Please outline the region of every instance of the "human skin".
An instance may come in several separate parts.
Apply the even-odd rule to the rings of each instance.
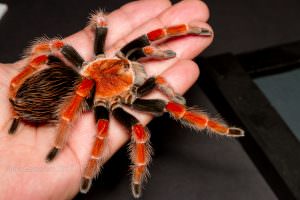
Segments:
[[[54,126],[50,125],[35,127],[21,123],[15,135],[8,135],[8,130],[11,123],[12,109],[8,99],[8,90],[10,81],[24,66],[24,60],[10,64],[0,64],[0,109],[2,114],[0,125],[0,199],[71,199],[78,193],[81,175],[87,163],[96,132],[94,117],[91,112],[82,114],[74,123],[70,131],[67,144],[52,162],[46,163],[45,158],[52,146],[54,141],[56,130]],[[208,7],[200,0],[185,0],[173,5],[167,0],[141,0],[129,3],[111,13],[107,17],[109,28],[105,49],[108,55],[112,55],[118,49],[128,42],[140,35],[156,28],[183,23],[192,24],[212,30],[206,22],[209,16]],[[176,58],[164,61],[151,61],[143,63],[149,76],[161,74],[174,89],[178,93],[182,94],[192,86],[199,76],[199,68],[191,59],[208,47],[212,41],[213,37],[189,36],[173,40],[159,46],[163,49],[170,49],[178,53]],[[64,39],[65,42],[71,45],[87,60],[91,59],[93,55],[93,34],[88,27]],[[109,142],[108,146],[109,152],[108,159],[122,146],[127,142],[130,136],[126,130],[111,117],[108,138]],[[150,115],[129,111],[145,125],[152,119]],[[160,94],[154,91],[146,98],[165,98]]]

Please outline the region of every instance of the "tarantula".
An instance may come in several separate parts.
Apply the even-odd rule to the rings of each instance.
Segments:
[[[209,117],[203,112],[185,106],[185,99],[174,91],[162,76],[148,77],[140,60],[145,58],[158,59],[169,59],[175,57],[176,53],[170,50],[161,50],[155,46],[155,42],[162,42],[166,39],[186,35],[210,36],[213,34],[208,29],[184,24],[154,30],[135,39],[124,46],[112,57],[106,57],[104,50],[105,39],[108,31],[105,15],[100,11],[91,15],[89,26],[95,33],[94,46],[95,58],[86,62],[73,47],[58,39],[42,39],[37,41],[27,53],[27,63],[23,70],[11,80],[10,87],[9,100],[13,108],[13,116],[12,123],[8,131],[11,134],[15,133],[20,121],[38,125],[49,123],[57,124],[57,133],[54,145],[46,157],[46,161],[51,162],[67,142],[68,129],[79,114],[85,109],[93,110],[97,128],[97,134],[91,151],[91,155],[82,177],[80,191],[85,193],[89,190],[93,178],[98,172],[103,160],[108,132],[110,114],[127,128],[131,134],[130,155],[132,166],[132,193],[136,198],[141,196],[141,186],[148,173],[147,168],[151,158],[151,148],[149,142],[150,135],[148,129],[124,109],[124,106],[137,110],[157,115],[167,112],[175,119],[188,126],[197,130],[207,129],[214,133],[231,137],[243,136],[244,131],[235,127],[229,127],[225,124]],[[150,93],[153,89],[157,89],[167,97],[168,101],[157,99],[143,99],[142,97]]]

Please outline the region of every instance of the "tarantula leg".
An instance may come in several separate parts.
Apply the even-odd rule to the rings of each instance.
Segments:
[[[79,54],[72,46],[65,44],[62,40],[56,39],[51,40],[45,39],[41,39],[37,41],[37,42],[28,52],[29,56],[33,57],[36,55],[43,54],[48,55],[56,53],[54,52],[59,52],[69,61],[74,65],[79,68],[81,67],[84,61],[84,60]]]
[[[148,46],[155,41],[167,39],[173,37],[188,35],[190,35],[211,36],[212,32],[208,29],[194,26],[186,24],[181,24],[177,25],[164,28],[157,29],[149,32],[148,33],[141,36],[130,42],[120,50],[127,58],[127,54],[131,52],[134,49],[138,48],[142,48],[146,46]]]
[[[137,96],[140,97],[144,96],[148,94],[155,88],[156,88],[169,98],[169,99],[178,103],[184,104],[186,103],[185,98],[175,92],[172,88],[162,76],[158,76],[156,77],[151,77],[145,81],[145,83],[137,89]]]
[[[225,124],[215,119],[210,118],[203,112],[191,108],[187,108],[187,107],[181,104],[174,102],[168,102],[165,108],[171,115],[174,118],[181,121],[183,124],[199,130],[206,128],[214,133],[231,137],[237,137],[244,136],[244,132],[242,129],[234,127],[229,127]]]
[[[102,106],[96,106],[94,109],[95,117],[97,124],[97,133],[95,141],[91,152],[91,156],[85,169],[81,182],[80,191],[83,193],[87,193],[90,188],[92,180],[92,179],[97,173],[100,169],[100,168],[103,163],[105,155],[105,149],[108,132],[109,120],[109,113],[106,107]]]
[[[104,13],[102,11],[98,11],[94,13],[93,13],[90,18],[90,24],[93,29],[95,26],[95,33],[94,48],[94,52],[96,56],[100,54],[104,54],[105,38],[106,40],[107,32],[108,32],[107,23]]]
[[[83,79],[81,83],[78,86],[75,92],[75,96],[73,97],[71,101],[62,112],[60,118],[60,122],[58,128],[58,132],[55,139],[54,144],[54,146],[48,154],[46,158],[46,161],[52,161],[60,150],[61,150],[66,142],[67,136],[67,131],[70,126],[76,115],[80,109],[82,103],[89,94],[91,90],[93,87],[94,83],[92,80],[88,79]]]
[[[153,46],[147,46],[145,47],[136,49],[131,51],[127,54],[127,58],[130,60],[135,61],[141,58],[147,58],[162,59],[166,59],[173,58],[177,55],[176,54],[174,51],[170,50],[161,50]]]
[[[154,114],[161,114],[166,111],[174,118],[178,120],[185,125],[186,125],[197,130],[201,130],[206,128],[214,133],[231,137],[237,137],[244,136],[244,132],[242,129],[234,127],[229,127],[225,124],[215,119],[208,117],[205,113],[198,110],[186,107],[185,105],[170,101],[168,103],[163,100],[157,99],[137,99],[132,103],[131,107],[136,110],[153,113]]]
[[[14,99],[17,90],[24,81],[27,78],[41,67],[41,65],[45,64],[48,60],[48,56],[46,55],[41,55],[32,59],[26,67],[16,76],[11,80],[10,87],[10,99]]]
[[[43,64],[46,64],[51,60],[55,59],[55,56],[50,55],[57,51],[60,51],[70,62],[78,67],[80,67],[84,61],[81,57],[76,51],[73,47],[64,44],[63,41],[54,39],[56,40],[51,41],[47,40],[42,40],[38,42],[29,50],[28,51],[29,61],[27,65],[25,67],[18,75],[13,78],[10,84],[10,98],[14,98],[16,92],[19,87],[24,81],[26,79],[30,76],[36,71],[41,68]]]
[[[129,148],[131,160],[133,165],[132,168],[132,193],[135,198],[140,198],[142,191],[142,184],[148,175],[147,167],[151,159],[151,155],[152,153],[150,144],[149,140],[150,136],[149,132],[146,127],[145,127],[134,117],[119,107],[113,109],[113,116],[121,123],[131,131],[131,143]]]

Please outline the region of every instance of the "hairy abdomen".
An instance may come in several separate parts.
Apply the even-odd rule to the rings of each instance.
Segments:
[[[58,116],[60,109],[68,98],[73,94],[75,89],[77,85],[80,81],[80,75],[75,71],[71,68],[66,66],[52,66],[52,67],[42,70],[36,73],[24,81],[24,82],[20,87],[17,92],[14,100],[10,100],[14,109],[16,113],[22,120],[38,124],[42,123],[57,122]]]

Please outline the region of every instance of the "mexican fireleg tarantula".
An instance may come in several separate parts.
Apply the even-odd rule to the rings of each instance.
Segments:
[[[207,29],[183,24],[154,30],[137,38],[126,45],[113,57],[105,57],[104,44],[108,29],[106,21],[102,11],[91,15],[90,26],[95,31],[94,51],[96,56],[93,60],[85,62],[75,49],[58,39],[49,40],[42,39],[35,43],[28,53],[26,67],[11,81],[9,99],[14,110],[14,117],[9,132],[11,134],[15,133],[20,121],[38,125],[49,123],[58,123],[57,135],[53,147],[46,157],[46,161],[52,161],[60,150],[65,146],[68,129],[77,116],[84,108],[93,109],[94,114],[97,125],[97,133],[91,153],[90,159],[82,176],[80,192],[86,193],[90,188],[92,179],[97,173],[102,164],[108,130],[110,113],[131,132],[130,156],[132,163],[132,190],[134,197],[141,197],[141,185],[148,173],[147,166],[151,158],[151,148],[149,144],[150,132],[136,118],[124,110],[123,105],[144,112],[156,114],[167,112],[174,118],[178,120],[183,124],[198,130],[206,128],[213,133],[233,137],[243,136],[244,132],[238,128],[228,126],[214,119],[209,118],[206,114],[200,111],[186,107],[184,98],[175,93],[162,76],[147,77],[142,64],[138,60],[142,58],[167,59],[175,57],[175,52],[168,50],[160,50],[153,45],[154,42],[170,38],[189,34],[209,37],[212,33]],[[141,98],[156,88],[163,93],[170,100],[153,99],[147,100]],[[73,66],[67,66],[68,61]]]

